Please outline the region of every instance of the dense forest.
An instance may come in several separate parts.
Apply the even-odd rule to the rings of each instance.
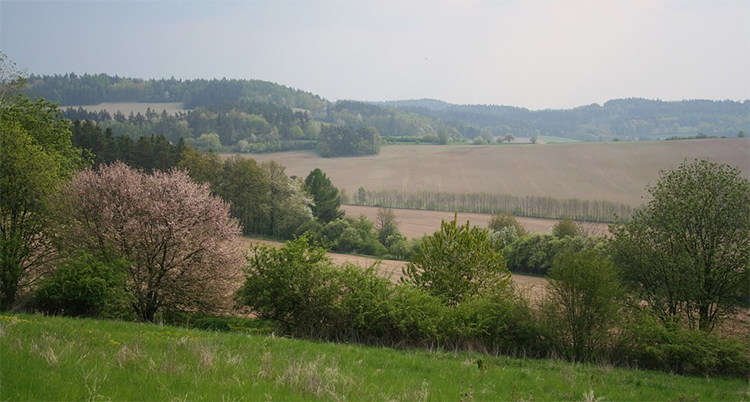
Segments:
[[[301,108],[317,113],[323,113],[328,103],[319,96],[266,81],[254,80],[218,79],[178,80],[174,78],[145,80],[137,78],[127,78],[102,74],[91,74],[78,75],[71,73],[63,75],[44,76],[34,75],[29,76],[26,92],[30,96],[41,96],[64,107],[74,105],[94,105],[105,102],[140,102],[147,103],[170,102],[183,102],[188,109],[242,99],[258,102],[269,103],[292,108]]]
[[[105,102],[183,102],[185,110],[174,114],[154,110],[144,115],[138,113],[128,116],[111,110],[103,112],[80,108],[67,109],[64,114],[66,118],[95,121],[113,130],[114,135],[130,135],[132,139],[153,134],[163,135],[173,142],[183,137],[187,143],[200,149],[242,152],[271,152],[294,150],[331,148],[331,143],[321,147],[319,136],[321,128],[327,126],[345,127],[355,130],[372,127],[388,143],[428,143],[471,142],[477,144],[500,142],[507,138],[527,137],[534,142],[541,137],[552,136],[587,141],[624,141],[716,137],[733,137],[750,131],[750,102],[691,100],[671,102],[641,99],[621,99],[564,110],[530,110],[518,107],[487,105],[455,105],[436,100],[413,100],[373,103],[345,100],[330,102],[317,95],[268,82],[255,80],[180,80],[174,79],[146,80],[105,75],[72,74],[29,77],[28,93],[67,106],[96,105]],[[330,153],[325,156],[341,156],[345,154]]]

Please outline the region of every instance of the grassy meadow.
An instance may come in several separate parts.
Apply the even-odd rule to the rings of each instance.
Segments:
[[[323,158],[312,152],[296,152],[244,155],[260,162],[273,160],[285,166],[287,174],[305,177],[315,168],[322,169],[337,188],[346,190],[351,197],[360,186],[372,191],[395,190],[406,192],[430,191],[456,193],[511,194],[517,196],[539,196],[560,199],[603,200],[622,203],[635,207],[645,204],[646,186],[655,184],[659,177],[659,171],[675,168],[686,159],[705,159],[738,167],[750,179],[750,138],[729,138],[654,142],[573,143],[503,146],[472,146],[404,145],[383,147],[379,155],[359,157]]]
[[[678,376],[664,373],[567,363],[551,360],[514,359],[476,354],[392,349],[310,342],[276,337],[272,335],[192,330],[158,325],[28,315],[6,316],[0,318],[0,400],[96,401],[101,400],[200,400],[223,401],[246,400],[401,400],[416,401],[439,400],[588,400],[698,400],[702,401],[750,400],[748,380]]]

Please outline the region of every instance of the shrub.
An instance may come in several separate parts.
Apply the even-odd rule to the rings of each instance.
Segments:
[[[43,312],[72,316],[122,316],[124,311],[127,307],[127,298],[124,291],[125,279],[124,271],[126,264],[124,260],[105,261],[98,259],[87,253],[82,252],[78,255],[67,259],[61,262],[51,276],[41,282],[36,292],[38,306]]]
[[[334,323],[340,320],[341,314],[337,303],[341,289],[340,278],[323,248],[316,245],[310,246],[308,236],[304,235],[298,239],[288,242],[279,249],[265,245],[255,245],[248,257],[245,282],[235,295],[238,303],[248,306],[259,318],[271,320],[280,330],[293,335],[308,337],[326,337]]]
[[[550,271],[546,294],[541,304],[541,311],[546,332],[558,353],[571,361],[587,361],[594,360],[607,348],[611,330],[619,323],[620,312],[624,293],[620,284],[615,267],[610,260],[599,255],[595,250],[577,252],[566,251],[557,256]]]
[[[316,242],[320,243],[323,242],[323,230],[324,226],[316,220],[309,220],[301,225],[296,229],[294,233],[295,237],[300,237],[306,234],[307,239],[311,242]]]
[[[530,234],[527,228],[516,219],[516,217],[510,214],[493,214],[488,223],[488,229],[498,232],[506,228],[513,228],[515,233],[519,237],[524,237]]]
[[[341,307],[342,321],[338,329],[339,337],[362,342],[381,344],[392,344],[394,334],[389,332],[388,321],[388,315],[389,301],[393,293],[395,285],[388,279],[378,276],[375,265],[364,269],[356,265],[346,264],[340,268],[338,273],[342,283],[340,302]]]
[[[500,353],[516,353],[522,350],[527,351],[535,344],[536,333],[531,309],[525,299],[516,294],[513,289],[495,289],[470,298],[450,312],[450,324],[454,337],[453,341],[456,347],[464,349],[476,349],[487,352]]]
[[[395,287],[392,297],[388,301],[388,314],[386,327],[390,336],[396,346],[420,346],[424,347],[437,346],[446,339],[445,324],[443,319],[448,313],[448,309],[440,298],[432,295],[422,289],[410,284],[404,283]]]
[[[578,225],[573,221],[569,218],[564,218],[554,225],[551,230],[551,233],[555,236],[561,239],[565,237],[576,237],[581,235],[581,231]]]
[[[538,275],[546,275],[548,270],[552,267],[553,261],[558,254],[563,251],[577,251],[593,249],[600,245],[601,239],[597,237],[572,237],[568,236],[561,238],[551,234],[540,234],[542,233],[520,238],[505,249],[503,254],[508,259],[508,269],[513,272],[523,272]]]
[[[440,231],[425,237],[407,265],[403,270],[403,281],[413,284],[442,299],[447,306],[456,306],[464,300],[489,289],[506,287],[510,282],[510,275],[502,255],[495,250],[488,230],[473,226],[468,222],[459,226],[455,217],[451,222],[442,221]]]
[[[614,357],[618,363],[633,365],[641,368],[693,375],[719,375],[747,377],[750,372],[750,346],[745,342],[735,339],[724,339],[701,330],[690,330],[673,323],[662,325],[649,315],[640,315],[635,321],[624,327],[622,338],[615,349]]]

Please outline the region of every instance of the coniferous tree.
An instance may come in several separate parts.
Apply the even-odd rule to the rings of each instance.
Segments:
[[[314,205],[312,207],[313,215],[322,223],[327,223],[343,216],[344,212],[340,210],[341,201],[338,190],[323,171],[316,167],[305,179],[305,188],[312,197]]]

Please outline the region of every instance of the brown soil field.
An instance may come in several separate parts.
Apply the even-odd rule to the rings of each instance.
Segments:
[[[184,105],[182,102],[160,103],[147,103],[125,102],[109,102],[96,105],[81,105],[60,107],[65,110],[69,107],[76,108],[81,107],[89,112],[94,111],[106,110],[111,114],[115,114],[118,110],[127,116],[131,113],[137,114],[138,113],[145,114],[148,108],[157,113],[161,113],[162,111],[166,110],[168,114],[173,114],[176,112],[184,110]]]
[[[488,146],[438,146],[428,145],[386,146],[375,156],[335,158],[323,158],[312,152],[243,155],[261,162],[273,160],[287,167],[287,174],[305,177],[312,169],[321,168],[337,188],[346,190],[349,195],[354,195],[360,186],[368,190],[432,191],[467,193],[511,194],[517,196],[547,196],[560,199],[604,200],[623,203],[636,207],[644,203],[645,188],[656,183],[660,170],[674,169],[685,160],[705,159],[734,166],[740,169],[745,177],[750,178],[750,138],[713,139],[646,142],[583,143]]]
[[[426,234],[431,234],[439,230],[443,220],[450,221],[454,219],[454,212],[396,209],[392,209],[396,218],[401,233],[408,239],[418,238]],[[547,232],[559,221],[555,220],[517,217],[518,221],[524,225],[531,233],[540,233]],[[374,222],[379,208],[350,205],[342,205],[342,209],[346,212],[346,215],[355,218],[363,214],[370,220]],[[462,224],[468,221],[474,226],[486,227],[492,215],[484,214],[459,212],[457,216],[458,223]],[[608,224],[600,223],[584,224],[590,234],[603,235],[607,233]]]

